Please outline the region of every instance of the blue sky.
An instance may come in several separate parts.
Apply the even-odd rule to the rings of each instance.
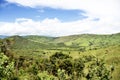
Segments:
[[[120,15],[119,17],[120,12],[119,9],[120,5],[120,1],[118,0],[90,0],[92,1],[86,0],[87,1],[81,0],[52,0],[54,1],[48,0],[4,0],[0,0],[0,35],[42,35],[57,36],[61,36],[77,34],[91,33],[94,34],[107,34],[116,33],[120,32]]]
[[[77,20],[86,18],[88,17],[81,14],[85,13],[84,11],[80,10],[71,10],[55,9],[47,7],[43,8],[43,7],[34,8],[21,6],[17,4],[9,3],[7,1],[3,0],[1,0],[2,7],[1,5],[0,10],[0,21],[3,21],[12,22],[17,18],[29,18],[35,20],[40,20],[40,21],[46,18],[51,18],[49,19],[56,18],[57,18],[64,22]],[[4,5],[6,6],[3,6]]]

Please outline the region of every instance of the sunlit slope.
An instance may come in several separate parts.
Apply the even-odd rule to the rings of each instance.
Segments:
[[[43,49],[48,48],[50,47],[49,44],[37,42],[38,41],[33,41],[20,36],[14,36],[10,37],[7,39],[12,38],[14,43],[11,45],[13,49],[39,49],[40,48],[42,49],[45,48]],[[55,46],[51,44],[51,47]]]
[[[108,35],[97,35],[89,34],[75,35],[60,37],[53,37],[37,36],[33,36],[35,35],[29,36],[23,36],[25,37],[21,36],[23,37],[18,36],[14,36],[11,38],[13,38],[15,43],[14,43],[13,47],[16,48],[27,48],[25,49],[34,48],[45,48],[43,49],[57,48],[62,47],[67,48],[65,47],[72,48],[79,48],[83,47],[87,49],[85,50],[94,49],[103,48],[113,45],[119,45],[120,43],[120,33],[116,34]]]
[[[120,42],[120,34],[106,35],[98,35],[88,34],[84,34],[82,35],[76,35],[70,36],[60,37],[54,40],[54,42],[59,43],[63,43],[67,45],[68,46],[81,47],[79,46],[92,47],[104,47],[105,46],[119,44]]]

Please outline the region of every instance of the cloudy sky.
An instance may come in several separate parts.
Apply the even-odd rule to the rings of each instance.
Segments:
[[[94,34],[109,34],[116,33],[120,32],[120,0],[0,0],[0,35],[37,35],[56,36],[63,36],[77,34],[83,34],[87,33]]]

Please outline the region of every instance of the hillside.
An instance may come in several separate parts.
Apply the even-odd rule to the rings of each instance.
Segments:
[[[25,49],[32,49],[34,45],[34,48],[45,48],[43,49],[47,48],[45,49],[55,48],[66,47],[75,49],[80,48],[86,48],[86,50],[93,49],[102,48],[113,45],[119,45],[120,43],[120,33],[117,34],[105,35],[86,34],[76,35],[67,36],[59,37],[53,37],[39,36],[35,35],[25,36],[14,36],[8,37],[8,39],[10,38],[14,39],[14,44],[12,46],[13,48],[20,49],[24,48]]]
[[[44,45],[48,45],[47,48],[50,44],[52,48],[52,45],[57,45],[54,47],[58,47],[56,46],[61,47],[59,46],[63,47],[67,47],[65,46],[72,48],[77,48],[84,47],[88,49],[92,49],[106,47],[112,45],[116,45],[117,43],[117,46],[120,42],[120,33],[116,34],[106,35],[104,35],[87,34],[77,35],[66,36],[60,37],[53,37],[37,36],[25,36],[24,38],[30,41],[38,43],[38,44],[41,43]]]
[[[12,43],[11,47],[15,53],[19,54],[20,55],[26,55],[31,54],[33,55],[39,53],[43,53],[47,51],[48,50],[53,50],[53,52],[58,51],[74,51],[83,52],[91,50],[96,50],[109,47],[109,46],[120,45],[120,33],[116,34],[108,35],[97,35],[89,34],[75,35],[59,37],[53,37],[37,36],[33,35],[29,36],[12,36],[7,38],[7,39],[11,39],[13,41],[13,45]]]
[[[12,39],[14,43],[11,45],[13,49],[36,49],[41,48],[41,49],[45,48],[43,49],[49,48],[49,44],[47,44],[43,42],[42,43],[37,41],[37,40],[35,37],[32,41],[31,39],[27,39],[27,36],[26,38],[21,36],[14,36],[6,38],[8,39]],[[35,38],[36,40],[35,42],[34,40]],[[50,45],[53,46],[55,45]]]
[[[33,79],[39,80],[38,77],[42,80],[42,75],[47,80],[52,76],[54,79],[52,80],[66,80],[64,79],[59,79],[61,73],[61,75],[65,76],[60,78],[64,78],[64,77],[68,80],[70,79],[77,80],[79,76],[82,80],[96,80],[97,77],[97,80],[119,80],[120,76],[119,77],[120,71],[120,33],[117,34],[105,35],[86,34],[57,37],[35,36],[37,35],[21,36],[13,36],[2,39],[0,39],[1,51],[2,53],[2,49],[7,51],[3,54],[9,53],[8,57],[12,58],[15,64],[14,73],[16,79],[16,77],[21,80],[26,79],[30,80],[30,78],[32,78],[31,80],[35,80]],[[89,74],[94,74],[90,78]],[[18,74],[15,72],[19,72]],[[4,55],[0,54],[2,56]],[[75,74],[77,73],[78,75]],[[99,74],[101,75],[96,75]]]
[[[23,37],[34,42],[43,43],[49,43],[49,42],[54,40],[54,37],[41,36],[33,35],[28,35],[30,36],[25,36]]]
[[[98,48],[105,47],[111,45],[119,44],[120,42],[120,34],[105,35],[98,35],[88,34],[84,34],[82,35],[76,35],[70,36],[60,37],[54,40],[54,42],[59,43],[64,43],[66,46],[79,47],[83,46],[89,48],[87,47],[91,47],[93,49],[94,48]]]

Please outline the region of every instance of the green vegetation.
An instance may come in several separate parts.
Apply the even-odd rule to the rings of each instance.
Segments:
[[[10,62],[8,57],[2,53],[0,53],[0,79],[4,80],[8,80],[11,79],[12,75],[13,75],[14,67],[14,62],[10,61],[12,62]]]
[[[60,37],[49,37],[30,35],[32,36],[13,36],[2,39],[0,39],[0,80],[119,80],[120,76],[120,48],[120,33],[116,34],[108,35],[96,35],[90,34],[76,35]]]

